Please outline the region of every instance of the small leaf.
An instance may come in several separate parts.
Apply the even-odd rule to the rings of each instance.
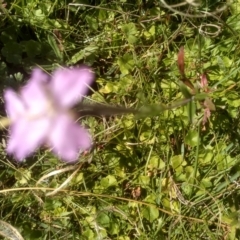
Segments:
[[[15,172],[15,177],[18,182],[20,185],[24,185],[28,183],[31,177],[31,171],[27,170],[19,169],[19,171]]]
[[[7,62],[17,64],[21,63],[22,59],[22,46],[20,44],[13,42],[9,42],[5,44],[1,51],[4,57],[6,57],[7,61]]]
[[[81,235],[86,238],[82,238],[85,239],[90,239],[88,240],[93,239],[94,239],[94,234],[93,230],[92,230],[89,228],[88,228],[84,231],[83,231]]]
[[[110,186],[115,186],[117,185],[117,181],[115,177],[111,175],[109,175],[106,177],[101,179],[101,186],[105,188],[112,187]]]
[[[132,44],[136,43],[137,39],[137,37],[136,37],[138,33],[138,32],[134,23],[130,23],[122,25],[122,30],[124,35],[129,43]]]
[[[200,185],[201,189],[202,187],[207,188],[209,188],[213,186],[211,178],[205,178],[203,179],[202,180]]]
[[[22,41],[21,44],[24,48],[28,56],[28,57],[33,58],[41,53],[41,44],[36,41],[32,40],[28,40],[30,41]]]
[[[118,237],[118,240],[129,240],[131,239],[127,236],[122,236]]]
[[[205,153],[199,154],[199,163],[204,166],[207,165],[211,164],[212,158],[213,160],[214,154],[212,150],[210,150],[207,149],[203,152]]]
[[[98,23],[97,19],[94,18],[89,15],[87,15],[86,18],[87,23],[89,27],[93,30],[97,30],[98,28]]]
[[[134,65],[134,61],[132,55],[127,53],[128,54],[126,54],[119,58],[117,62],[120,68],[120,70],[122,73],[123,74],[127,74],[133,69],[135,64]]]
[[[148,221],[152,223],[155,220],[159,217],[159,210],[155,207],[152,206],[148,206],[144,208],[142,212],[143,217],[148,220]]]
[[[150,179],[149,176],[145,176],[141,175],[139,178],[139,181],[141,185],[145,186],[149,184],[150,183]]]
[[[183,169],[183,166],[187,164],[186,163],[184,160],[182,155],[176,155],[172,157],[171,160],[171,164],[173,168],[176,172],[181,173]]]
[[[100,212],[97,216],[97,217],[96,219],[99,224],[103,227],[109,227],[110,223],[110,219],[108,215],[106,213],[102,212]]]
[[[100,93],[108,94],[109,93],[116,93],[118,89],[118,87],[115,83],[114,85],[114,82],[107,82],[107,83],[104,87],[99,90]]]
[[[236,163],[236,159],[231,157],[231,156],[223,154],[219,154],[221,153],[217,154],[214,158],[214,159],[217,164],[217,169],[221,171],[224,170],[225,170],[231,167]]]
[[[79,174],[75,176],[71,182],[71,185],[81,184],[83,182],[84,178],[83,172],[80,172]]]
[[[152,25],[150,29],[148,31],[144,31],[144,33],[143,33],[146,39],[148,40],[155,36],[156,32],[156,28],[155,25]]]
[[[98,18],[100,21],[104,21],[108,19],[108,11],[106,10],[100,9],[98,14]]]
[[[188,183],[194,183],[195,179],[195,172],[193,167],[191,166],[186,166],[185,169],[184,168],[186,175],[185,173]],[[198,176],[199,175],[198,171],[196,175]]]
[[[193,147],[197,146],[200,142],[200,138],[198,132],[195,130],[189,130],[185,138],[185,144],[189,145],[189,146]]]
[[[140,141],[143,142],[151,139],[152,135],[152,131],[151,130],[147,130],[147,131],[142,132],[140,136]]]
[[[151,157],[148,164],[148,168],[152,170],[155,169],[162,169],[160,170],[164,169],[166,164],[165,163],[162,159],[155,155],[156,156],[151,156]]]

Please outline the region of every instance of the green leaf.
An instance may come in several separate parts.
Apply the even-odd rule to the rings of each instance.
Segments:
[[[118,240],[129,240],[131,239],[127,236],[120,236],[119,235]]]
[[[109,175],[106,177],[101,179],[101,185],[103,188],[107,188],[112,186],[116,186],[117,185],[117,181],[115,177],[113,175]]]
[[[148,168],[152,170],[155,169],[160,169],[160,170],[164,169],[166,165],[164,161],[156,155],[155,155],[151,156],[151,157],[148,163]]]
[[[130,23],[122,25],[122,29],[123,33],[127,40],[130,44],[133,44],[137,42],[137,37],[136,37],[138,34],[138,32],[134,23]]]
[[[183,191],[185,195],[190,196],[192,193],[192,187],[193,186],[189,185],[189,183],[184,182],[181,186],[181,190]]]
[[[152,135],[152,131],[151,130],[147,130],[147,131],[142,132],[140,136],[140,141],[143,142],[151,139]]]
[[[20,185],[24,185],[28,183],[31,178],[31,171],[22,169],[19,169],[19,171],[15,172],[15,177],[16,179]]]
[[[118,85],[113,82],[107,82],[107,84],[98,91],[101,93],[107,94],[111,93],[115,93],[118,92],[118,87],[119,89]]]
[[[139,175],[139,181],[141,185],[146,186],[150,183],[150,177],[149,176],[145,176],[141,175],[140,177]]]
[[[198,132],[199,131],[193,130],[189,130],[186,136],[185,137],[185,141],[184,139],[185,144],[189,145],[189,146],[193,147],[197,146],[200,142],[200,138]]]
[[[217,154],[214,158],[214,159],[217,165],[217,169],[221,171],[224,170],[228,169],[233,166],[235,165],[236,161],[236,159],[222,153]]]
[[[88,26],[89,27],[93,30],[94,30],[94,31],[98,29],[98,23],[97,19],[89,15],[88,16],[87,14],[86,19]]]
[[[209,150],[207,149],[203,151],[205,152],[204,153],[200,153],[199,156],[199,164],[201,164],[203,166],[211,164],[211,162],[214,156],[213,150]]]
[[[231,93],[227,95],[227,103],[232,107],[236,108],[240,106],[240,104],[239,93],[235,91],[232,91]]]
[[[73,185],[80,184],[84,181],[84,177],[83,172],[81,172],[73,178],[70,184]]]
[[[60,50],[58,45],[57,44],[55,39],[52,35],[48,34],[48,42],[51,47],[53,50],[55,54],[58,59],[62,60],[63,58],[62,52]]]
[[[91,55],[96,53],[98,49],[98,47],[94,45],[90,45],[86,47],[82,50],[73,55],[71,59],[68,63],[69,64],[75,64],[81,60]]]
[[[121,57],[119,58],[117,62],[120,68],[120,70],[124,75],[129,73],[133,69],[135,65],[132,55],[128,53],[125,54]]]
[[[195,172],[193,167],[191,166],[186,166],[184,170],[185,170],[186,179],[188,182],[189,183],[194,183],[195,179]],[[197,177],[199,174],[200,173],[197,173]]]
[[[103,212],[99,212],[101,213],[97,214],[97,218],[96,219],[99,224],[103,227],[105,228],[110,226],[110,220],[109,216],[105,213]]]
[[[201,188],[205,187],[203,188],[209,188],[213,186],[211,178],[205,178],[203,179],[202,180],[200,186]]]
[[[13,42],[9,42],[5,44],[1,51],[4,57],[6,57],[7,62],[16,64],[20,64],[22,60],[22,46],[20,44]]]
[[[89,228],[86,229],[86,230],[82,232],[82,236],[86,238],[83,239],[87,239],[90,240],[94,239],[94,234],[93,230],[92,230]]]
[[[109,232],[111,235],[115,235],[116,233],[116,235],[119,234],[120,228],[119,224],[118,224],[115,222],[111,221],[110,223]]]
[[[186,164],[186,162],[184,160],[182,155],[176,155],[172,157],[171,160],[171,164],[174,170],[179,173],[182,173],[183,169],[183,165],[184,167]]]
[[[142,212],[143,217],[152,223],[155,220],[159,217],[159,211],[156,207],[150,206],[148,206],[144,208]]]
[[[28,40],[30,41],[22,41],[21,44],[24,48],[28,56],[28,57],[33,58],[41,53],[41,44],[33,40]]]
[[[106,10],[100,9],[98,15],[99,22],[100,21],[104,21],[108,19],[108,11]]]
[[[148,31],[144,31],[144,33],[143,33],[146,39],[148,40],[154,37],[156,33],[156,29],[155,25],[152,25]]]
[[[181,81],[179,81],[179,86],[180,90],[185,98],[187,99],[192,97],[192,95],[189,91],[186,85]]]

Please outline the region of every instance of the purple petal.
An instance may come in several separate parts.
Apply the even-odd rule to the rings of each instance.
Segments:
[[[46,113],[50,104],[51,100],[50,96],[47,95],[47,87],[44,82],[40,81],[37,80],[39,79],[33,79],[33,78],[29,80],[29,82],[20,90],[21,97],[27,107],[27,111],[32,115],[36,115],[44,113]]]
[[[49,126],[50,122],[46,119],[41,118],[41,119],[36,120],[28,121],[27,122],[25,118],[20,118],[11,126],[10,131],[10,138],[8,142],[7,148],[7,152],[14,155],[16,159],[20,161],[22,160],[36,150],[43,142],[46,138],[47,135],[49,131]]]
[[[41,83],[45,83],[45,84],[47,83],[49,79],[49,75],[48,75],[40,69],[38,68],[36,68],[32,70],[32,72],[31,77],[29,81],[33,81]]]
[[[49,98],[47,98],[46,93],[46,85],[48,77],[48,75],[43,72],[39,69],[34,69],[32,73],[32,77],[31,78],[25,86],[21,89],[20,94],[15,93],[13,90],[9,89],[6,90],[4,94],[5,103],[5,107],[8,114],[12,121],[16,120],[19,115],[22,114],[26,111],[31,111],[31,115],[32,114],[38,113],[45,109],[46,111],[46,105],[49,104]]]
[[[5,108],[8,115],[13,122],[17,120],[20,115],[24,115],[23,114],[25,110],[24,105],[22,101],[18,95],[11,89],[6,89],[4,93],[5,104]]]
[[[93,82],[94,78],[94,74],[91,70],[90,68],[83,66],[79,68],[67,69],[59,69],[54,72],[50,83],[50,87],[52,90],[54,96],[58,101],[59,104],[63,107],[70,107],[74,105],[76,103],[86,94],[88,90],[88,86]]]
[[[80,150],[84,151],[90,148],[92,144],[92,141],[90,135],[87,130],[86,130],[75,123],[71,117],[65,114],[62,114],[57,117],[55,122],[54,127],[50,133],[49,138],[49,142],[54,151],[57,155],[64,160],[69,162],[76,161],[78,157],[79,153]]]

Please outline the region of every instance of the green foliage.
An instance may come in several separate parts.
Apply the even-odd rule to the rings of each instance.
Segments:
[[[239,88],[239,45],[240,13],[238,0],[228,1],[113,1],[76,1],[72,4],[62,0],[50,1],[0,1],[0,61],[1,89],[10,86],[18,86],[29,77],[30,70],[36,66],[50,72],[58,66],[78,65],[84,63],[92,67],[96,73],[97,86],[86,101],[99,102],[141,109],[141,114],[105,118],[89,117],[81,117],[81,123],[89,128],[94,137],[95,145],[91,152],[82,154],[77,164],[68,166],[52,156],[47,149],[42,149],[24,163],[16,164],[12,158],[5,153],[7,133],[2,131],[0,147],[1,160],[0,187],[1,185],[0,211],[1,215],[0,234],[7,239],[27,239],[116,239],[120,240],[141,239],[239,239],[239,185],[240,171]],[[180,46],[184,46],[184,74],[179,72],[177,58]],[[201,77],[204,72],[207,77],[207,86],[201,86]],[[194,89],[190,89],[184,82],[184,77],[194,85]]]

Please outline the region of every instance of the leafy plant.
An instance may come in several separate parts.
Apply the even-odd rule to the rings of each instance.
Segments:
[[[144,114],[136,118],[132,115],[84,116],[80,108],[76,106],[82,124],[88,128],[95,140],[93,150],[83,153],[75,165],[64,165],[44,147],[20,164],[5,153],[6,145],[6,131],[2,132],[1,140],[0,209],[1,215],[0,234],[9,239],[21,239],[19,233],[25,239],[158,239],[225,239],[234,240],[239,238],[239,165],[240,159],[239,132],[239,15],[238,0],[230,1],[117,1],[77,1],[70,3],[61,0],[51,1],[28,1],[1,1],[0,6],[0,59],[1,89],[5,90],[6,86],[17,87],[28,79],[31,68],[38,66],[48,73],[60,66],[73,66],[84,63],[93,68],[96,73],[96,84],[84,102],[89,104],[98,103],[144,110]],[[11,228],[15,235],[5,234]],[[6,115],[2,106],[1,115]],[[99,107],[98,112],[103,113]]]

